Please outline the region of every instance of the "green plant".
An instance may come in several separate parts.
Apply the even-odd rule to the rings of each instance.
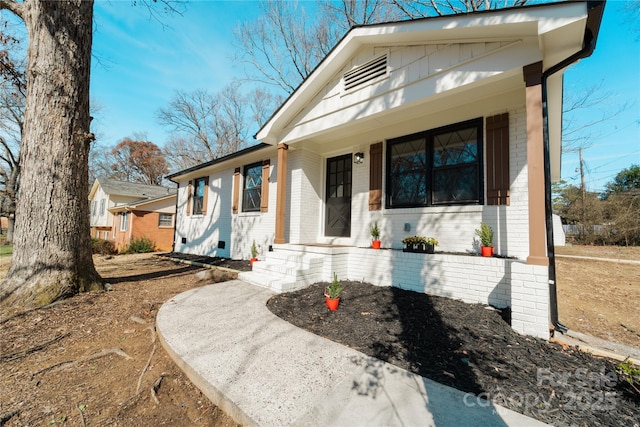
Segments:
[[[153,252],[155,249],[155,243],[150,239],[146,237],[140,237],[142,238],[133,239],[127,248],[124,252],[129,254],[132,253],[144,253]]]
[[[342,292],[343,287],[341,282],[337,279],[337,276],[335,272],[334,274],[334,278],[331,284],[326,287],[325,290],[325,294],[328,298],[335,299],[339,297],[341,292]]]
[[[417,239],[419,239],[415,236],[406,236],[402,241],[403,244],[408,245],[413,245],[418,243]]]
[[[251,250],[250,248],[252,258],[256,258],[258,254],[258,249],[254,239],[254,241],[252,243]]]
[[[374,241],[375,240],[379,240],[380,234],[380,230],[376,221],[370,228],[370,233]]]
[[[636,392],[640,394],[640,366],[636,367],[632,361],[627,358],[616,366],[616,371],[619,376],[633,388]]]
[[[433,237],[427,237],[426,240],[426,244],[434,246],[434,247],[439,245],[439,242]]]
[[[92,254],[108,255],[112,255],[117,253],[114,243],[108,240],[93,238],[91,239],[92,249]]]
[[[493,230],[489,225],[485,223],[481,223],[480,228],[475,230],[475,234],[479,237],[482,246],[488,247],[492,246],[493,240]]]

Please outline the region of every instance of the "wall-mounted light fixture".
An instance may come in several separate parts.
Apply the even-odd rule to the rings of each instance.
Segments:
[[[354,156],[354,163],[358,164],[362,164],[364,161],[364,153],[362,152],[356,152]]]

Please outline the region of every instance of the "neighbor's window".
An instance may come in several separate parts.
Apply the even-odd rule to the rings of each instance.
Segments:
[[[105,211],[105,204],[106,200],[104,199],[103,198],[100,202],[100,214],[101,216],[104,215]]]
[[[482,204],[482,182],[481,178],[482,164],[482,119],[474,120],[391,140],[387,143],[387,208],[419,207],[424,206],[456,204]]]
[[[173,214],[161,213],[159,215],[159,227],[172,227],[173,225]]]
[[[260,211],[261,192],[262,184],[262,162],[244,166],[244,181],[243,196],[242,211],[245,212]]]
[[[202,177],[204,178],[199,178],[194,181],[193,209],[193,215],[203,215],[204,198],[206,187],[206,178]]]
[[[94,200],[92,203],[92,210],[91,215],[94,216],[96,215],[97,205],[97,201]]]
[[[128,229],[129,213],[130,212],[125,212],[121,213],[120,227],[120,231],[125,231]]]

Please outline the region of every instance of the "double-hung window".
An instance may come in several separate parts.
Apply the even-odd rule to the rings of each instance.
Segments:
[[[262,187],[262,172],[263,166],[262,162],[244,166],[244,180],[242,210],[244,212],[251,212],[260,211]]]
[[[421,207],[425,206],[463,204],[481,204],[483,196],[482,177],[482,118],[391,140],[387,144],[387,187],[386,208]]]
[[[162,228],[163,227],[172,227],[173,225],[173,214],[161,213],[159,215],[159,221],[158,226]]]
[[[129,212],[124,212],[121,214],[120,227],[120,231],[127,231],[128,227],[129,217]]]
[[[194,180],[193,207],[193,215],[203,215],[204,199],[206,187],[206,178],[202,177],[204,178],[199,178]]]

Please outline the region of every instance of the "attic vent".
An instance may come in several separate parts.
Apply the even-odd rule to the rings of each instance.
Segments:
[[[377,58],[376,58],[357,68],[344,74],[344,86],[345,90],[350,90],[363,85],[379,77],[386,75],[387,67],[387,54]]]

